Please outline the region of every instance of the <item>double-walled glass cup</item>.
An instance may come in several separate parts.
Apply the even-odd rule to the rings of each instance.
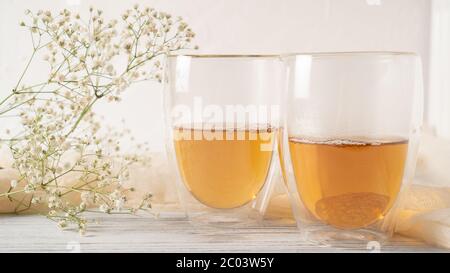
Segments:
[[[415,167],[419,136],[422,122],[422,74],[420,57],[411,53],[383,52],[348,52],[287,55],[283,57],[287,66],[288,80],[287,93],[285,99],[286,108],[281,147],[282,161],[292,207],[298,226],[307,238],[316,241],[331,242],[344,239],[381,240],[393,232],[396,209],[401,202],[401,195],[412,178]]]
[[[265,55],[252,56],[236,55],[180,55],[167,57],[166,76],[165,105],[167,116],[167,149],[175,171],[178,175],[177,182],[180,200],[189,218],[201,223],[229,223],[233,225],[260,219],[266,209],[271,186],[274,152],[276,145],[279,119],[281,92],[285,79],[284,74],[285,67],[279,56]]]

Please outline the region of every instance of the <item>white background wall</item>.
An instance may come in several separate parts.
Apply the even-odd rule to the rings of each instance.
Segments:
[[[436,135],[450,139],[450,50],[450,0],[433,0],[431,8],[431,31],[430,36],[429,79],[428,97],[426,102],[428,107],[427,120],[430,126]]]
[[[201,47],[200,52],[205,53],[269,53],[311,51],[391,50],[396,51],[414,51],[422,55],[425,67],[428,68],[428,54],[430,1],[426,0],[189,0],[150,0],[146,1],[108,0],[0,0],[0,98],[6,95],[15,83],[30,51],[29,34],[19,27],[18,23],[24,16],[23,9],[46,9],[57,10],[63,8],[78,9],[85,12],[91,4],[102,8],[107,15],[117,16],[125,9],[137,2],[141,5],[149,5],[173,14],[184,16],[197,34],[196,43]],[[99,106],[98,110],[106,117],[106,122],[114,124],[124,117],[127,125],[140,141],[150,140],[153,151],[163,150],[162,125],[161,90],[159,86],[148,82],[131,88],[120,104]],[[6,124],[4,119],[0,119],[0,131],[12,124]]]

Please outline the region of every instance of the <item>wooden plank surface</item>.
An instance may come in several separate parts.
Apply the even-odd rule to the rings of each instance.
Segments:
[[[276,223],[268,223],[264,226],[255,227],[225,228],[193,225],[187,220],[158,220],[145,216],[118,215],[100,216],[98,224],[92,224],[86,235],[81,237],[75,230],[61,230],[52,222],[42,216],[34,215],[17,216],[4,215],[0,217],[0,252],[112,252],[338,252],[342,251],[351,252],[370,252],[366,245],[346,243],[341,247],[324,247],[302,241],[297,230],[294,226],[280,226]],[[396,236],[393,240],[381,246],[380,252],[423,252],[440,252],[445,250],[430,247],[412,240]]]

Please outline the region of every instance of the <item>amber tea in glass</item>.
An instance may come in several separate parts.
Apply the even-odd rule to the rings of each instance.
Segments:
[[[282,87],[285,83],[285,66],[280,56],[270,55],[181,55],[168,57],[165,102],[167,112],[168,142],[168,150],[177,179],[179,197],[192,223],[237,224],[257,223],[263,215],[268,203],[272,186],[274,148],[276,149],[278,122]]]
[[[393,232],[395,216],[402,194],[414,172],[422,115],[422,87],[420,58],[413,53],[391,52],[345,52],[339,53],[288,54],[284,59],[289,72],[283,126],[283,134],[280,148],[281,162],[295,218],[302,233],[315,241],[350,240],[380,240]]]

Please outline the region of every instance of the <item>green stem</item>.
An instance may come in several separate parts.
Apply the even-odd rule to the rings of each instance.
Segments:
[[[16,94],[14,93],[12,93],[9,95],[4,99],[0,102],[0,106],[8,100],[13,96]]]
[[[24,76],[28,70],[29,67],[37,51],[38,50],[34,49],[32,54],[27,64],[18,81],[15,88],[14,87],[13,93],[16,93],[16,91],[18,88]]]
[[[82,112],[71,129],[65,136],[66,137],[73,133],[80,123],[86,114],[90,111],[92,107],[99,98],[97,97],[95,97],[92,101]]]

